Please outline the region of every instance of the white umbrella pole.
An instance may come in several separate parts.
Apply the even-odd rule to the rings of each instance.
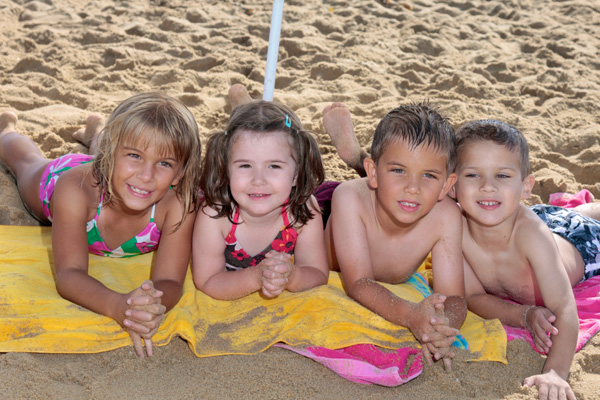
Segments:
[[[272,101],[273,97],[275,81],[280,35],[282,20],[284,0],[274,0],[273,5],[271,23],[268,49],[264,85],[263,100]]]

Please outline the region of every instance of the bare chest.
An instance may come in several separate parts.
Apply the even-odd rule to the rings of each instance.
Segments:
[[[512,251],[485,251],[474,246],[470,247],[466,246],[463,250],[467,261],[477,276],[487,293],[494,295],[501,298],[508,299],[524,304],[536,304],[536,302],[541,302],[541,297],[533,271],[527,259]]]
[[[406,235],[399,237],[387,237],[381,234],[370,234],[369,246],[375,279],[381,281],[391,283],[400,283],[406,281],[416,270],[420,266],[432,249],[431,242],[422,240],[417,240],[418,235]]]

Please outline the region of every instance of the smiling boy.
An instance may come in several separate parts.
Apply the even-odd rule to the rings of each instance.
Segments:
[[[553,398],[576,399],[566,380],[575,350],[579,325],[572,287],[584,278],[598,273],[592,266],[600,250],[597,245],[592,249],[589,245],[600,232],[600,222],[583,216],[579,213],[553,206],[539,205],[528,208],[519,202],[528,197],[533,189],[534,177],[529,172],[528,146],[525,137],[515,127],[496,120],[481,120],[466,124],[457,131],[458,143],[457,182],[454,189],[456,197],[464,213],[463,240],[463,251],[465,259],[465,280],[468,308],[484,318],[498,318],[503,324],[529,329],[538,349],[548,354],[542,373],[525,379],[524,385],[538,387],[540,399]],[[519,304],[508,302],[502,299],[511,299]],[[582,254],[587,254],[585,263]]]
[[[366,177],[344,182],[336,188],[332,198],[332,211],[326,229],[326,238],[330,263],[334,269],[339,268],[347,294],[361,304],[394,323],[408,328],[423,345],[423,352],[427,360],[444,358],[444,363],[448,368],[452,354],[448,349],[466,316],[461,248],[461,219],[459,207],[446,196],[456,179],[453,169],[455,162],[455,138],[453,129],[443,117],[429,106],[422,104],[412,104],[394,109],[381,120],[374,133],[371,156],[364,159]],[[432,257],[434,294],[417,303],[401,299],[376,281],[396,284],[405,282],[417,269],[431,252]],[[338,104],[324,110],[324,125],[332,138],[343,137],[336,145],[347,141],[355,154],[357,147],[347,140],[353,135],[350,115],[345,106]]]

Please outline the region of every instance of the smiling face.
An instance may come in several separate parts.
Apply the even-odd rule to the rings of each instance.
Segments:
[[[512,151],[503,145],[497,144],[491,141],[474,141],[463,147],[459,152],[457,168],[458,179],[455,187],[457,200],[467,215],[468,219],[484,226],[496,226],[516,215],[521,199],[527,198],[531,192],[534,180],[532,174],[522,178],[521,173],[520,157],[517,151]]]
[[[115,154],[111,183],[116,199],[123,209],[135,211],[144,211],[162,199],[172,185],[176,185],[181,177],[181,164],[172,152],[160,152],[153,143],[140,140],[136,143],[124,143],[118,145]]]
[[[297,164],[293,157],[291,148],[288,138],[288,133],[280,131],[270,132],[257,132],[243,130],[236,132],[236,137],[231,145],[228,163],[229,183],[231,194],[239,206],[242,216],[262,217],[274,212],[279,214],[282,206],[288,198],[295,183]]]
[[[385,213],[395,225],[410,225],[429,213],[436,203],[445,197],[455,180],[455,174],[446,174],[447,156],[442,152],[435,150],[430,145],[420,145],[412,149],[407,142],[401,139],[390,143],[377,163],[370,159],[364,160],[370,186],[376,189],[377,203],[379,209]]]

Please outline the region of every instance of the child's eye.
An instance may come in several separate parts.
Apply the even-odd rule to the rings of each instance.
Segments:
[[[172,166],[173,165],[169,162],[165,161],[161,161],[160,163],[159,161],[159,165],[160,165],[164,167],[171,168]]]
[[[438,178],[434,175],[430,173],[426,173],[423,175],[425,178],[432,179],[436,179]]]
[[[129,157],[136,159],[141,159],[140,155],[133,153],[129,153],[128,156]]]
[[[275,169],[279,169],[282,167],[279,165],[273,164],[268,166],[270,167],[268,168]]]
[[[510,178],[510,175],[504,174],[499,174],[498,173],[497,178],[502,179]]]
[[[239,164],[239,168],[251,168],[251,165],[249,164]]]
[[[403,174],[405,171],[401,168],[395,168],[390,171],[398,174]]]
[[[464,176],[467,178],[476,178],[480,175],[473,173],[469,173]]]

